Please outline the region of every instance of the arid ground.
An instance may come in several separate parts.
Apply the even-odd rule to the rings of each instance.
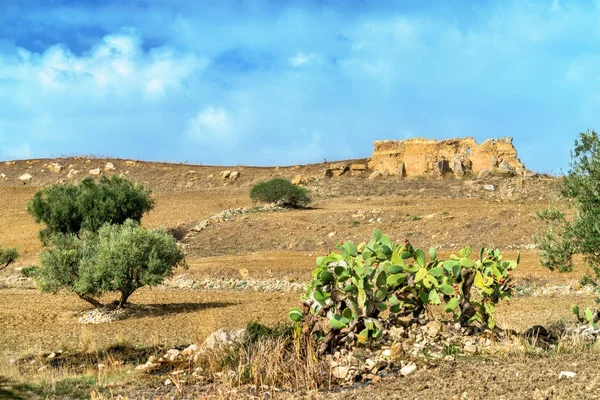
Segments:
[[[579,259],[574,272],[560,275],[541,268],[533,237],[537,231],[536,211],[555,202],[556,179],[544,176],[481,180],[402,180],[391,176],[368,180],[369,172],[349,172],[339,177],[323,177],[324,164],[275,168],[219,167],[112,160],[117,172],[152,188],[157,207],[142,219],[145,226],[170,228],[185,245],[189,270],[178,270],[166,286],[139,290],[130,299],[132,303],[147,305],[147,313],[112,323],[80,324],[78,314],[92,307],[69,293],[41,294],[30,280],[18,278],[20,268],[35,265],[41,248],[37,234],[40,228],[26,211],[27,200],[43,186],[65,180],[69,170],[81,171],[70,180],[77,182],[93,168],[103,168],[108,160],[81,158],[21,161],[11,165],[0,162],[0,220],[0,245],[18,248],[22,257],[0,275],[0,375],[15,376],[9,360],[60,351],[89,351],[124,342],[140,346],[182,346],[200,342],[217,328],[239,328],[254,320],[268,324],[287,320],[289,308],[299,304],[299,284],[309,280],[316,256],[324,254],[340,240],[366,241],[377,227],[397,241],[407,238],[418,247],[435,247],[444,256],[466,245],[499,248],[509,258],[521,253],[521,263],[515,273],[516,296],[507,304],[499,305],[498,325],[520,331],[537,324],[548,325],[561,319],[572,320],[571,304],[592,305],[595,297],[578,284],[586,271]],[[600,398],[599,356],[592,352],[583,354],[546,354],[489,360],[467,359],[440,362],[407,378],[388,376],[377,384],[325,393],[323,397],[344,398]],[[290,178],[302,175],[314,199],[308,210],[255,211],[248,194],[252,186],[262,180],[279,176]],[[227,209],[245,208],[249,211],[209,225],[206,229],[189,234],[195,225]],[[115,383],[115,392],[138,396],[151,396],[152,391]],[[236,181],[221,180],[220,172],[227,169],[241,172]],[[558,381],[558,374],[565,369],[578,373],[574,379]],[[44,165],[55,160],[65,167],[61,172],[51,172]],[[27,172],[34,177],[25,185],[17,178]],[[495,191],[484,190],[484,184],[494,184]]]

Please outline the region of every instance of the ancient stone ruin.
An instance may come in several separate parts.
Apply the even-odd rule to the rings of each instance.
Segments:
[[[472,137],[441,140],[431,140],[423,138],[418,138],[402,140],[383,140],[374,142],[374,151],[368,168],[382,174],[399,175],[403,177],[413,177],[422,176],[435,178],[439,177],[452,176],[459,178],[466,177],[479,177],[495,175],[508,176],[523,175],[526,171],[525,167],[518,157],[510,136],[502,139],[489,139],[479,145]]]

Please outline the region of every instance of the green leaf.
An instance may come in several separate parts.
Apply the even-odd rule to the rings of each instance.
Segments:
[[[474,261],[468,258],[464,257],[463,256],[460,260],[460,264],[462,267],[469,268],[473,268],[475,265]]]
[[[388,274],[397,274],[402,272],[403,271],[403,267],[399,265],[389,265],[387,269]]]
[[[445,284],[440,286],[439,286],[438,290],[444,294],[447,295],[451,296],[455,294],[455,290],[454,289],[451,285]]]
[[[303,311],[298,308],[293,308],[290,310],[289,317],[293,322],[301,322],[303,318]]]
[[[377,228],[374,230],[373,237],[375,241],[380,241],[382,234],[379,228]]]
[[[469,257],[472,253],[472,248],[470,246],[466,246],[463,250],[463,257]]]
[[[424,267],[425,267],[426,263],[426,260],[425,255],[422,249],[417,249],[414,253],[414,257],[415,261],[419,266]]]
[[[408,251],[402,251],[400,255],[402,259],[407,259],[412,257],[412,253]]]
[[[330,324],[333,329],[339,330],[344,328],[347,327],[350,321],[342,316],[338,314],[335,314],[330,320]]]
[[[454,311],[457,308],[459,304],[459,299],[456,297],[454,297],[450,299],[446,305],[445,310],[446,312],[450,312]]]
[[[357,287],[351,284],[344,286],[344,291],[347,292],[355,292],[357,289]]]
[[[417,272],[415,276],[415,283],[422,281],[428,274],[428,272],[426,268],[422,267]]]
[[[443,269],[440,265],[429,270],[429,274],[435,277],[441,277],[444,273],[444,267]]]
[[[351,308],[346,308],[342,313],[342,317],[347,318],[345,319],[351,320],[355,318],[355,315]]]
[[[344,247],[350,256],[355,257],[358,255],[358,252],[356,247],[352,242],[348,241],[346,242],[344,242]]]
[[[576,303],[574,306],[573,304],[572,310],[573,314],[577,315],[578,317],[580,313],[580,311],[579,307]]]
[[[431,261],[435,261],[437,258],[437,253],[435,248],[431,247],[429,250],[429,256]]]
[[[378,301],[382,301],[386,299],[387,295],[387,290],[381,289],[377,289],[374,294],[374,298]]]
[[[375,307],[380,311],[386,311],[387,309],[387,304],[384,302],[377,302],[379,303],[375,303]]]
[[[408,275],[404,273],[401,273],[397,274],[393,274],[388,276],[387,281],[387,285],[390,287],[394,287],[402,285],[405,281],[407,276]]]
[[[394,252],[392,255],[391,260],[392,264],[400,266],[405,264],[404,263],[403,259],[398,252]]]
[[[429,299],[429,295],[427,291],[421,290],[418,294],[419,298],[423,304],[428,304]]]
[[[381,271],[377,274],[376,279],[376,286],[379,288],[384,288],[386,287],[387,275],[385,272],[386,271]]]
[[[323,270],[319,275],[319,279],[324,283],[326,283],[331,282],[335,280],[335,278],[333,274],[327,270]]]
[[[393,247],[393,243],[387,235],[381,235],[380,242],[381,240],[382,245],[386,246],[390,249],[390,253],[391,255],[391,250]]]
[[[324,303],[330,296],[330,294],[321,290],[315,290],[313,293],[313,297],[316,301],[320,303]]]
[[[586,321],[591,322],[593,322],[594,313],[593,312],[590,308],[587,308],[584,313],[584,317]]]
[[[369,330],[367,329],[363,329],[358,335],[358,342],[363,344],[367,342],[369,337]]]
[[[429,301],[430,303],[435,305],[440,304],[440,299],[436,289],[432,289],[429,293]]]

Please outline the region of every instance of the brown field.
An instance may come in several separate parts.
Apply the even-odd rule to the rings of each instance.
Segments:
[[[593,295],[577,292],[579,279],[586,273],[580,261],[573,273],[566,275],[549,272],[540,266],[537,252],[531,246],[537,227],[535,212],[552,203],[555,180],[549,178],[505,179],[494,178],[490,181],[367,179],[368,173],[324,179],[319,175],[322,165],[283,168],[215,167],[145,163],[127,169],[122,160],[114,160],[118,173],[127,170],[129,176],[153,189],[158,206],[142,220],[147,227],[165,226],[186,233],[194,224],[226,209],[253,206],[247,194],[254,183],[269,177],[302,175],[317,178],[308,185],[314,199],[310,209],[269,212],[253,212],[213,225],[185,241],[189,269],[175,271],[177,279],[245,279],[302,282],[309,280],[315,257],[325,253],[341,240],[366,241],[376,226],[396,241],[406,237],[419,247],[436,247],[443,257],[465,245],[500,248],[508,259],[521,252],[522,261],[514,276],[515,285],[530,290],[500,306],[498,320],[501,326],[522,331],[535,324],[550,324],[560,319],[571,319],[570,306],[575,303],[585,306],[593,304]],[[299,302],[299,292],[266,292],[247,290],[215,290],[162,287],[138,290],[131,298],[132,303],[148,306],[149,311],[134,318],[103,324],[79,324],[78,313],[91,307],[67,292],[56,295],[39,293],[30,282],[14,282],[6,277],[18,275],[18,268],[35,264],[41,247],[37,238],[39,227],[25,211],[28,200],[40,187],[66,178],[43,169],[46,159],[8,165],[0,164],[0,169],[7,177],[0,185],[0,245],[19,248],[21,256],[17,265],[2,272],[0,283],[0,365],[7,365],[9,359],[61,350],[77,351],[102,348],[121,341],[142,346],[179,346],[200,342],[217,328],[239,328],[251,321],[273,323],[286,320],[289,308]],[[550,356],[534,360],[497,360],[494,368],[472,361],[462,361],[433,367],[400,382],[390,377],[378,385],[334,394],[336,398],[383,397],[404,389],[403,398],[436,398],[433,389],[444,386],[445,379],[453,381],[450,397],[467,392],[471,398],[535,398],[593,398],[597,391],[586,391],[578,376],[572,384],[556,381],[559,371],[580,366],[582,379],[598,379],[587,363],[598,363],[598,357],[589,353],[581,359],[572,355]],[[103,165],[107,160],[68,159],[59,162],[85,171]],[[218,173],[225,169],[241,171],[241,178],[233,183],[221,183]],[[15,178],[28,170],[34,176],[33,185],[23,185]],[[559,285],[565,290],[532,296],[526,293]],[[494,193],[482,190],[483,183],[492,183],[498,187]],[[522,371],[514,385],[501,381],[515,375],[515,371]],[[481,391],[478,378],[489,383],[489,392]],[[421,383],[430,378],[432,382],[424,387]],[[532,387],[528,387],[527,375],[532,379]]]

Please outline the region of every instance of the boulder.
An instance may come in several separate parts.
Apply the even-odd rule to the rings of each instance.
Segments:
[[[291,183],[297,186],[302,185],[304,185],[309,182],[308,181],[306,178],[301,175],[296,175],[291,181]]]
[[[516,172],[514,168],[504,160],[503,159],[498,166],[498,172],[506,176],[514,176]]]
[[[374,172],[370,174],[368,178],[369,180],[373,180],[378,178],[384,175],[383,174],[381,171],[374,171]]]
[[[105,165],[104,170],[104,171],[111,172],[117,170],[112,162],[109,162]]]
[[[18,179],[24,183],[24,184],[28,182],[33,178],[31,174],[27,173],[26,173],[22,175],[18,178]]]
[[[66,177],[69,179],[73,178],[74,176],[80,172],[80,171],[74,169],[70,169],[70,170]]]
[[[136,161],[128,160],[129,161],[125,161],[125,165],[129,167],[133,167],[137,166],[137,162]]]
[[[234,181],[236,181],[240,176],[240,172],[236,171],[232,171],[230,175],[229,176],[229,180]]]
[[[453,170],[455,178],[463,178],[465,174],[465,172],[462,160],[462,159],[459,153],[455,157]]]
[[[101,172],[100,168],[95,168],[97,169],[93,169],[89,170],[89,174],[92,175],[97,176],[101,174]]]
[[[367,169],[367,165],[365,164],[351,164],[349,168],[350,168],[351,171],[360,171],[360,172],[368,170]]]
[[[483,188],[485,191],[494,192],[496,189],[494,185],[490,184],[486,185],[484,185]]]
[[[477,179],[484,179],[489,178],[493,176],[492,172],[488,169],[482,169],[479,173]]]
[[[225,170],[220,173],[220,178],[223,180],[225,180],[229,178],[231,174],[231,171],[229,170]]]
[[[343,163],[332,163],[325,169],[324,176],[327,177],[340,176],[344,174],[349,168],[347,164]]]
[[[50,171],[55,173],[59,173],[62,171],[63,167],[63,166],[58,163],[50,163],[45,166],[50,170]]]
[[[4,173],[0,173],[0,179],[6,179],[6,175]]]

